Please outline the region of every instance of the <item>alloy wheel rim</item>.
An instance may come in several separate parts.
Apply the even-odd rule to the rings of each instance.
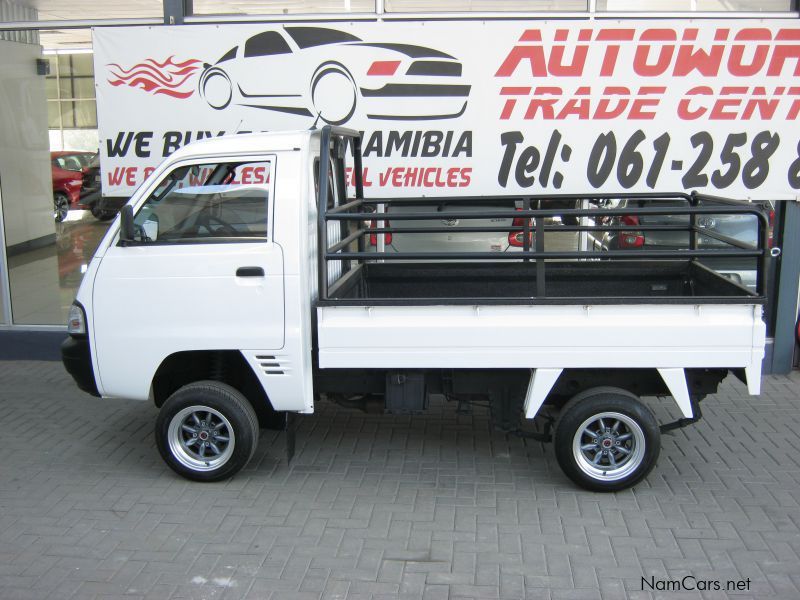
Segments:
[[[625,478],[637,470],[644,460],[646,445],[644,433],[640,425],[630,416],[617,412],[603,412],[591,416],[580,425],[573,438],[573,453],[576,463],[582,472],[597,481],[617,481]]]
[[[208,406],[194,405],[179,411],[170,421],[167,434],[170,451],[179,463],[195,471],[210,471],[220,468],[230,460],[235,446],[235,437],[232,425],[222,413]]]
[[[66,198],[60,197],[56,197],[54,204],[54,217],[60,221],[66,218],[68,211],[68,202]]]

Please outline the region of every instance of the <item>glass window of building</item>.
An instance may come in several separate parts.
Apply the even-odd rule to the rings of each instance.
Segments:
[[[154,17],[163,19],[163,0],[136,0],[132,2],[128,0],[104,0],[100,2],[82,2],[78,3],[61,0],[12,0],[12,4],[19,6],[28,6],[38,13],[33,16],[32,20],[80,20],[146,18]],[[53,48],[45,43],[46,48]]]
[[[691,12],[695,11],[712,12],[720,11],[737,12],[787,12],[793,10],[793,0],[788,0],[597,0],[596,11],[623,12]]]
[[[51,134],[51,146],[55,149],[72,149],[76,142],[83,146],[87,143],[96,147],[96,140],[86,142],[93,137],[84,133],[78,133],[74,130],[96,130],[97,126],[93,58],[91,53],[76,53],[48,55],[50,73],[46,78],[46,85],[48,105],[48,123]]]
[[[588,2],[584,0],[496,0],[436,0],[432,1],[418,0],[385,0],[385,11],[390,12],[409,12],[414,13],[437,12],[571,12],[588,10]]]
[[[275,2],[261,1],[206,0],[193,0],[193,11],[195,15],[234,14],[304,14],[327,13],[364,13],[375,12],[375,0],[287,0]]]

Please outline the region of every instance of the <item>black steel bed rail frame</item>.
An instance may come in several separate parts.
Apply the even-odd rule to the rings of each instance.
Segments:
[[[407,261],[415,259],[425,261],[536,261],[537,301],[546,300],[546,260],[692,260],[714,257],[757,258],[757,288],[755,294],[740,286],[743,296],[764,301],[767,288],[766,278],[770,253],[768,245],[770,223],[766,213],[759,205],[696,192],[650,193],[612,193],[402,198],[363,198],[363,189],[360,133],[350,129],[328,126],[321,129],[318,196],[318,299],[322,302],[330,301],[327,264],[331,261]],[[382,221],[441,220],[441,215],[423,212],[386,215],[376,211],[378,206],[431,206],[443,203],[465,205],[487,203],[495,205],[507,203],[510,208],[476,212],[447,212],[448,219],[505,218],[524,219],[524,225],[499,227],[459,227],[457,232],[523,232],[523,246],[516,252],[366,252],[364,239],[368,234],[403,233],[454,233],[450,227],[410,228],[383,226],[363,228],[364,221]],[[633,231],[684,231],[690,234],[689,248],[684,250],[544,251],[544,233],[548,231],[569,232],[618,232]],[[758,240],[756,247],[697,226],[698,215],[747,214],[755,216],[758,226]],[[544,225],[544,219],[557,216],[595,217],[599,214],[604,216],[689,215],[689,225]],[[687,207],[648,207],[557,209],[543,209],[541,204],[556,201],[598,201],[619,199],[634,200],[685,200]],[[336,175],[339,189],[346,190],[344,159],[348,142],[352,144],[353,162],[352,177],[356,198],[328,210],[330,189],[327,184],[330,160],[337,163]],[[358,227],[332,246],[328,245],[327,224],[331,221],[358,223]],[[726,243],[730,248],[708,250],[697,247],[700,235]],[[532,298],[502,298],[512,303],[531,302]],[[709,207],[698,205],[705,200],[722,206]],[[342,251],[357,242],[358,252]],[[342,272],[341,280],[352,276],[352,272]],[[449,303],[448,299],[437,299],[435,303]],[[535,240],[531,248],[531,232]]]

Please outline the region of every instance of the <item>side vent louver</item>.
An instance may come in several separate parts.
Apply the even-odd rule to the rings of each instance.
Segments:
[[[268,355],[257,355],[256,358],[259,362],[259,364],[266,375],[285,375],[285,365],[282,365],[276,356]]]

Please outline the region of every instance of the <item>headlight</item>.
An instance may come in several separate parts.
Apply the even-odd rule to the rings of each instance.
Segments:
[[[86,335],[87,331],[86,326],[86,317],[83,308],[78,304],[73,304],[70,308],[68,316],[67,326],[67,330],[70,335]]]

